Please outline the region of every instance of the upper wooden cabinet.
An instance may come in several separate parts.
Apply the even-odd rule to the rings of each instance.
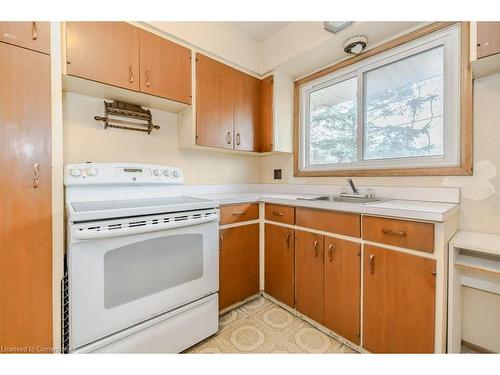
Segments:
[[[233,149],[234,100],[233,68],[201,54],[197,53],[196,56],[196,144],[206,146],[229,149]]]
[[[495,54],[500,53],[500,22],[477,22],[477,57],[478,59]]]
[[[434,353],[435,325],[436,260],[416,256],[369,245],[364,245],[363,274],[363,346],[372,353]]]
[[[67,74],[80,77],[127,89],[138,91],[140,87],[140,72],[139,68],[140,60],[139,54],[140,48],[140,29],[124,22],[66,22],[66,54]]]
[[[260,146],[259,137],[259,130],[261,121],[260,114],[261,103],[260,102],[260,80],[237,70],[233,70],[234,96],[234,149],[245,151],[259,151]]]
[[[50,22],[0,22],[0,41],[41,52],[46,54],[50,54]]]
[[[140,91],[146,93],[166,98],[191,105],[191,50],[145,30],[140,30]]]
[[[196,53],[196,145],[235,150],[256,152],[265,151],[272,151],[269,147],[271,137],[268,128],[273,125],[267,120],[272,117],[272,100],[270,100],[269,85],[254,77],[201,54]],[[267,124],[264,129],[263,121]],[[263,94],[266,99],[262,101]]]
[[[138,28],[125,22],[66,22],[66,70],[67,74],[118,87],[145,93],[187,104],[191,104],[191,51],[186,48],[154,34]]]
[[[274,78],[272,75],[265,78],[261,81],[260,88],[260,95],[261,119],[260,121],[261,125],[260,129],[261,135],[261,152],[268,152],[273,151],[273,102]]]

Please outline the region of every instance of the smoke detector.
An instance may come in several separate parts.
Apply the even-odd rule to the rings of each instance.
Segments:
[[[362,53],[365,49],[367,45],[367,41],[368,41],[367,37],[363,36],[359,35],[361,36],[355,36],[351,38],[350,38],[344,42],[344,51],[348,54],[354,55],[358,55]]]

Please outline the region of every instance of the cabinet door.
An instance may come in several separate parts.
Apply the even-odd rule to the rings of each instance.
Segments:
[[[119,87],[139,91],[139,29],[124,22],[66,22],[66,42],[67,74]]]
[[[233,104],[234,98],[233,91],[233,68],[198,53],[196,55],[196,144],[206,146],[229,149],[233,149],[233,140],[234,136],[233,131],[233,117],[234,111]]]
[[[45,53],[50,54],[50,22],[0,22],[0,41],[26,48]]]
[[[260,117],[260,80],[237,70],[234,70],[234,121],[235,143],[234,147],[236,150],[249,151],[259,151],[259,131],[261,118]]]
[[[144,30],[140,30],[140,68],[141,72],[140,81],[140,91],[146,93],[166,98],[184,103],[191,104],[191,50]]]
[[[51,153],[51,89],[50,56],[4,43],[0,43],[0,126],[0,162],[3,177],[0,182],[0,350],[8,352],[9,348],[20,348],[29,347],[42,352],[52,349],[52,256]],[[34,179],[37,170],[38,178]]]
[[[323,324],[330,329],[351,341],[359,345],[360,339],[360,276],[361,256],[360,244],[353,242],[331,237],[325,237],[324,242],[324,315]]]
[[[363,345],[367,350],[377,353],[434,353],[435,325],[435,260],[386,249],[365,244],[363,259],[363,278],[364,282],[363,299]]]
[[[294,308],[294,258],[295,250],[294,246],[295,240],[293,229],[265,223],[265,292],[280,301]]]
[[[259,224],[248,225],[230,228],[220,230],[219,257],[219,309],[221,310],[259,292]]]
[[[498,53],[500,53],[500,22],[477,22],[477,59]]]
[[[323,236],[318,234],[298,230],[294,232],[296,238],[295,247],[295,306],[298,311],[320,323],[324,322],[323,321]]]
[[[273,76],[265,77],[261,82],[261,96],[260,94],[261,103],[260,107],[261,111],[261,129],[260,133],[261,143],[261,152],[271,152],[273,149]]]

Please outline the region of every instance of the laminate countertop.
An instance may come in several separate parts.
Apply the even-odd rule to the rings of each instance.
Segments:
[[[228,193],[191,195],[194,197],[217,201],[221,205],[255,202],[273,203],[278,204],[338,211],[402,218],[435,222],[444,222],[459,211],[461,205],[454,203],[418,201],[394,199],[386,199],[382,201],[368,204],[306,200],[303,198],[313,198],[319,195],[290,194],[286,194],[259,192],[249,192],[247,193]]]

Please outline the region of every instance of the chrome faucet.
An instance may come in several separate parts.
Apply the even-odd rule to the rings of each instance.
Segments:
[[[359,193],[358,189],[355,186],[351,178],[348,178],[347,181],[349,184],[351,188],[354,195],[358,195]]]

